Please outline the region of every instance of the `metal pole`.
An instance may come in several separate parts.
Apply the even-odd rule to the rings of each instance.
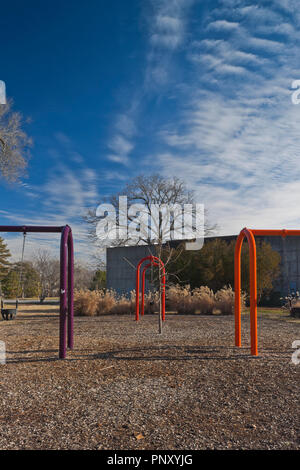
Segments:
[[[248,242],[249,248],[250,288],[250,326],[251,348],[251,353],[254,357],[258,355],[257,323],[257,277],[256,254],[256,245],[253,231],[245,228],[240,232],[235,249],[235,342],[236,346],[241,346],[241,301],[240,297],[241,293],[241,250],[244,237],[246,236]]]
[[[241,347],[241,250],[244,238],[244,234],[242,230],[238,237],[235,248],[234,272],[235,296],[235,344],[237,347]]]
[[[68,348],[73,350],[74,342],[74,298],[73,300],[74,294],[74,253],[73,240],[72,231],[69,227],[68,246]]]
[[[140,262],[137,267],[136,272],[136,313],[135,320],[138,321],[139,321],[139,299],[140,281],[140,268],[141,262]]]
[[[67,309],[68,311],[68,347],[73,348],[73,293],[74,271],[74,261],[73,242],[71,230],[70,226],[28,226],[24,225],[20,226],[8,226],[0,225],[0,232],[53,233],[61,233],[60,260],[60,324],[59,328],[60,332],[59,349],[59,358],[66,358],[66,347],[67,327],[66,323],[67,319]],[[68,278],[68,302],[67,299],[67,276]],[[67,258],[69,258],[68,266],[67,263]]]
[[[147,269],[152,266],[158,266],[158,263],[154,262],[150,262],[152,263],[148,263],[143,269],[142,274],[142,299],[141,314],[143,317],[144,313],[144,304],[145,286],[145,274]]]
[[[142,292],[141,309],[141,316],[144,316],[144,306],[145,288],[145,273],[148,266],[151,266],[151,263],[150,263],[144,267],[142,273]]]
[[[154,261],[160,263],[160,267],[164,268],[163,269],[163,283],[162,298],[161,296],[162,302],[162,316],[164,320],[165,318],[165,269],[164,264],[161,259],[155,256],[153,256],[149,255],[149,256],[142,258],[139,262],[136,269],[136,321],[140,320],[139,319],[139,300],[140,278],[140,269],[143,262],[147,260],[151,260],[152,263]]]
[[[166,282],[165,273],[165,268],[162,262],[161,261],[162,265],[163,272],[162,281],[162,321],[165,321],[165,286]],[[161,268],[162,267],[158,268],[161,269]]]
[[[66,356],[67,317],[67,258],[68,244],[67,244],[69,232],[69,226],[64,226],[61,236],[60,257],[60,324],[59,331],[60,329],[59,350],[59,358],[64,359]]]
[[[23,232],[30,233],[28,232],[37,233],[61,233],[64,228],[64,226],[26,226],[22,225],[24,226],[0,226],[0,232]]]
[[[245,230],[246,235],[248,240],[250,251],[250,324],[251,346],[251,353],[254,357],[258,355],[258,350],[257,327],[257,277],[256,254],[256,245],[254,236],[251,230]]]

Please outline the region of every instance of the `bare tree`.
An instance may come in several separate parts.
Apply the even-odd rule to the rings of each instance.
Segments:
[[[74,287],[77,289],[87,289],[91,288],[93,279],[95,273],[93,269],[92,269],[87,265],[79,261],[75,261],[74,272]]]
[[[46,250],[38,250],[34,257],[33,263],[34,267],[39,274],[41,289],[41,298],[57,296],[59,292],[60,268],[60,261],[52,256],[50,252]],[[95,273],[93,269],[79,261],[76,261],[74,267],[74,287],[77,289],[89,289],[92,285],[92,281]]]
[[[39,274],[40,278],[41,290],[41,298],[45,298],[47,296],[52,297],[58,294],[59,287],[60,271],[60,264],[59,260],[52,257],[50,253],[46,250],[38,250],[34,258],[33,263],[35,268]]]
[[[166,267],[174,255],[174,249],[168,241],[180,239],[186,226],[182,210],[183,206],[190,209],[190,230],[195,228],[195,214],[194,193],[186,187],[185,183],[178,177],[166,178],[156,174],[148,176],[140,175],[135,178],[125,186],[123,190],[103,200],[103,213],[99,214],[96,209],[89,210],[85,218],[90,225],[90,236],[99,244],[106,242],[100,239],[96,228],[100,223],[102,228],[108,219],[106,234],[107,238],[111,240],[111,233],[117,226],[119,237],[114,242],[110,241],[110,245],[141,244],[149,246],[149,254],[162,258],[163,253],[168,255],[163,258]],[[203,233],[207,235],[215,230],[217,226],[212,226],[206,221],[203,227]],[[162,287],[162,269],[160,266],[158,275],[159,279],[158,286],[160,295]],[[120,199],[123,195],[127,197],[127,207],[120,206]],[[162,307],[160,303],[159,332],[161,332],[162,320]],[[175,256],[180,256],[177,248]],[[112,216],[110,220],[110,208]],[[127,230],[129,224],[131,230]]]
[[[22,116],[20,113],[12,111],[12,102],[10,100],[5,104],[0,104],[0,175],[6,180],[10,182],[16,181],[24,172],[30,155],[29,152],[29,148],[32,144],[32,140],[30,139],[22,128]]]
[[[180,236],[185,223],[182,218],[182,209],[183,205],[190,206],[194,204],[194,192],[187,189],[186,185],[180,178],[174,177],[170,179],[155,174],[148,176],[141,175],[135,178],[123,188],[123,190],[104,199],[100,203],[109,210],[109,206],[114,210],[116,220],[110,219],[117,227],[119,232],[118,237],[114,240],[111,236],[114,229],[108,224],[106,235],[110,245],[139,244],[145,244],[149,245],[160,244]],[[96,228],[99,223],[109,219],[105,214],[97,215],[97,208],[89,209],[84,219],[90,226],[90,236],[96,243],[100,241],[103,247],[105,239],[100,239]],[[216,225],[210,225],[206,217],[203,228],[205,236],[216,231]],[[127,199],[126,207],[120,206],[120,200],[125,195]],[[190,208],[191,214],[195,213],[194,208]],[[129,206],[134,207],[133,211],[128,210]],[[157,217],[152,216],[156,212]],[[131,230],[127,230],[129,224]],[[190,226],[185,228],[194,229]],[[175,211],[179,208],[179,213]]]

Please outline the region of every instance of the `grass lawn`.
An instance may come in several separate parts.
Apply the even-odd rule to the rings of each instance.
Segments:
[[[295,323],[300,323],[300,319],[298,318],[291,317],[288,310],[282,308],[266,307],[258,307],[258,317],[262,317],[269,318],[274,320],[278,320]],[[242,315],[250,315],[250,308],[248,307],[243,310]]]

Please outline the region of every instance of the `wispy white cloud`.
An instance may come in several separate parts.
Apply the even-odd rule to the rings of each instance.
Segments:
[[[4,211],[0,212],[2,224],[23,225],[62,225],[69,224],[72,228],[74,235],[76,257],[86,261],[94,258],[94,248],[89,239],[86,225],[83,222],[82,217],[90,207],[95,207],[99,198],[99,181],[101,180],[103,189],[106,178],[105,172],[100,175],[92,168],[85,165],[83,156],[75,162],[74,155],[79,155],[74,148],[74,143],[65,133],[60,132],[55,134],[55,140],[52,151],[55,156],[54,164],[39,184],[23,185],[21,208],[28,197],[35,204],[28,204],[26,210]],[[50,250],[53,256],[59,256],[59,236],[51,234],[31,234],[27,236],[26,259],[31,259],[39,248]],[[21,243],[20,235],[10,234],[5,235],[14,260],[18,260]],[[62,154],[66,157],[62,164]]]
[[[239,23],[237,22],[225,20],[215,20],[217,21],[210,22],[207,27],[207,29],[220,30],[230,31],[235,30],[239,28]]]
[[[207,60],[216,65],[221,64],[240,64],[238,65],[248,64],[256,66],[260,65],[264,65],[268,63],[268,59],[251,52],[247,52],[243,50],[237,49],[235,44],[221,39],[216,40],[208,39],[204,39],[201,41],[195,41],[193,44],[193,52],[189,54],[189,59],[196,61],[203,61]]]
[[[181,175],[197,193],[199,202],[204,202],[224,233],[235,233],[244,225],[268,227],[285,226],[289,228],[300,224],[300,213],[297,207],[300,196],[300,172],[298,163],[300,152],[299,128],[300,124],[300,107],[292,105],[290,87],[292,80],[300,75],[298,64],[299,36],[295,25],[299,24],[298,16],[286,17],[282,8],[274,12],[268,6],[268,2],[263,2],[263,7],[239,1],[227,0],[219,3],[227,8],[208,12],[208,37],[193,37],[190,49],[185,52],[195,68],[200,81],[189,85],[179,119],[167,124],[159,134],[164,150],[157,154],[157,164],[165,175]],[[274,33],[279,33],[281,23],[283,26],[280,39],[274,38]],[[276,2],[286,9],[291,6],[283,2]]]
[[[74,146],[70,138],[64,133],[60,131],[55,133],[55,137],[56,139],[63,147],[68,154],[69,159],[73,160],[75,162],[73,163],[83,164],[84,162],[84,158],[80,153],[75,150],[74,151]],[[60,153],[55,149],[50,149],[50,151],[54,152],[54,155],[56,151],[56,156]]]
[[[107,160],[126,167],[130,166],[132,158],[132,154],[135,148],[135,140],[138,135],[138,122],[143,106],[143,100],[147,99],[151,93],[156,92],[162,87],[167,86],[170,79],[170,71],[172,68],[172,55],[181,47],[185,40],[186,26],[186,20],[189,9],[193,4],[195,0],[149,0],[148,4],[152,7],[152,13],[147,16],[146,21],[148,28],[147,43],[146,66],[143,79],[138,90],[130,98],[130,103],[126,112],[119,112],[114,118],[114,122],[111,128],[107,144],[109,151],[106,156]]]
[[[276,41],[269,39],[261,38],[253,36],[249,36],[246,38],[248,46],[267,52],[273,52],[277,53],[281,51],[284,47],[284,43],[277,41]]]
[[[128,156],[133,149],[135,145],[122,135],[119,134],[114,136],[108,144],[108,146],[114,153],[108,155],[108,159],[112,161],[124,164],[128,164]]]
[[[173,49],[179,46],[183,39],[184,30],[182,21],[179,17],[166,15],[162,14],[158,14],[155,19],[155,24],[153,29],[153,33],[150,38],[150,42],[154,45]]]
[[[150,0],[153,7],[153,15],[148,18],[149,29],[150,33],[150,49],[148,53],[148,63],[145,78],[145,85],[146,89],[152,89],[156,86],[162,86],[167,84],[170,78],[171,62],[171,53],[173,53],[184,44],[186,36],[186,25],[187,17],[194,0]]]
[[[137,131],[135,122],[133,118],[129,115],[124,113],[120,113],[120,114],[116,116],[116,129],[122,133],[124,135],[128,137],[131,137],[135,135]]]
[[[197,26],[193,25],[192,32],[189,16],[193,2],[170,0],[152,1],[153,13],[149,18],[149,28],[147,62],[142,96],[166,95],[172,83],[177,106],[168,117],[157,116],[156,152],[143,160],[144,167],[151,171],[156,167],[166,176],[179,175],[185,179],[190,187],[196,190],[199,202],[204,202],[224,233],[236,232],[245,225],[274,227],[300,225],[300,215],[297,208],[300,195],[300,172],[298,165],[300,150],[299,128],[300,124],[300,108],[291,104],[291,81],[300,78],[298,55],[300,40],[299,32],[300,19],[298,2],[281,0],[255,2],[238,0],[221,0],[205,10],[202,18],[197,18]],[[134,118],[126,120],[118,128],[114,127],[110,141],[116,147],[110,147],[115,160],[123,156],[129,164],[137,131]],[[185,76],[176,83],[176,68],[185,67]]]
[[[152,3],[154,11],[154,16],[149,19],[150,29],[150,42],[156,46],[173,49],[179,46],[184,41],[185,25],[185,15],[192,3],[192,0],[152,0]]]

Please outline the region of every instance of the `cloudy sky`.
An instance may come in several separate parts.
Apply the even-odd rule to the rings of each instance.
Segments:
[[[15,107],[32,120],[25,127],[35,142],[27,176],[16,186],[0,185],[0,224],[62,224],[69,223],[74,229],[78,256],[85,257],[91,250],[81,218],[87,207],[94,207],[102,196],[117,191],[136,174],[158,172],[166,176],[180,175],[197,194],[197,202],[204,203],[209,212],[211,221],[219,224],[219,234],[235,234],[244,226],[259,228],[300,228],[300,106],[292,103],[292,82],[300,78],[300,9],[297,0],[262,0],[258,2],[239,0],[123,0],[102,1],[56,0],[47,3],[36,0],[12,0],[1,5],[0,30],[0,80],[5,80],[8,97],[13,98]],[[33,236],[28,250],[35,250],[37,246],[47,246],[48,240]],[[21,249],[20,236],[10,239],[10,247],[16,252]],[[50,246],[58,246],[56,238]]]

